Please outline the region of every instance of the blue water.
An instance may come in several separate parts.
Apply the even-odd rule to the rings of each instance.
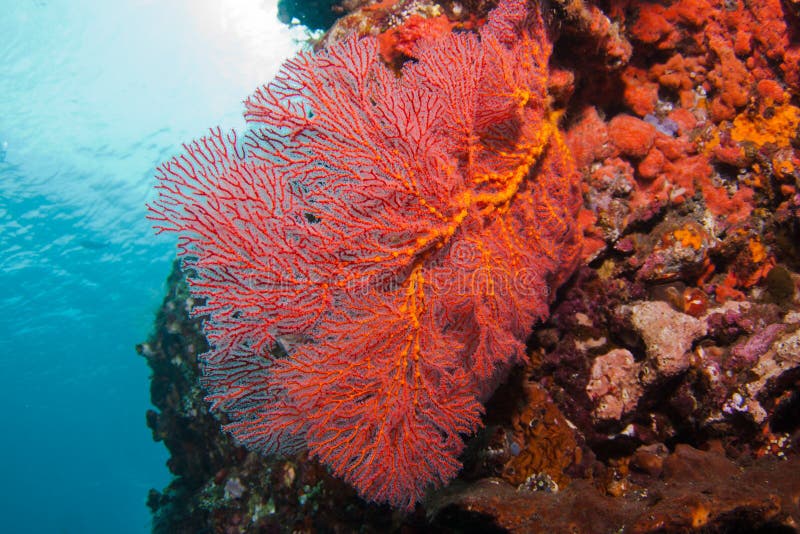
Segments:
[[[0,380],[0,424],[0,514],[3,532],[148,532],[151,520],[145,501],[149,487],[163,488],[169,482],[164,445],[154,443],[143,419],[149,404],[148,369],[133,347],[148,335],[175,249],[171,238],[154,238],[145,217],[144,203],[152,196],[153,168],[186,141],[201,134],[211,125],[240,126],[241,100],[257,85],[268,79],[295,45],[287,29],[278,26],[272,0],[0,0]]]

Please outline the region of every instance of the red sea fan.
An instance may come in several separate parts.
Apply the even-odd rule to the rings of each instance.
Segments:
[[[205,331],[213,350],[203,356],[203,381],[215,409],[225,411],[233,422],[225,427],[244,445],[268,454],[305,449],[357,488],[364,498],[410,508],[428,487],[445,484],[457,474],[464,436],[477,430],[484,401],[512,365],[521,361],[530,327],[547,314],[552,289],[572,273],[580,245],[574,217],[579,203],[576,176],[546,97],[549,43],[539,12],[513,0],[499,6],[479,34],[462,33],[417,43],[417,62],[404,65],[400,78],[381,63],[375,38],[350,38],[317,54],[300,54],[245,103],[249,129],[243,137],[215,130],[159,169],[158,198],[149,208],[158,231],[175,231],[193,294],[206,302],[193,313],[206,316]]]

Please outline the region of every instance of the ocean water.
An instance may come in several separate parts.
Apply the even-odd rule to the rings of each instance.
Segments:
[[[145,501],[149,487],[163,488],[169,481],[164,446],[153,442],[143,417],[149,406],[148,369],[133,347],[148,336],[174,253],[173,237],[155,238],[145,217],[144,203],[152,196],[153,167],[178,150],[181,143],[203,134],[210,125],[240,126],[243,100],[257,85],[271,78],[282,60],[294,51],[300,34],[278,24],[273,0],[0,0],[0,363],[2,419],[0,446],[0,514],[3,532],[149,532],[150,516]]]

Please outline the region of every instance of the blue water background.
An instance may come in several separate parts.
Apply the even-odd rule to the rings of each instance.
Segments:
[[[174,252],[174,237],[154,239],[143,205],[152,196],[153,168],[178,149],[180,143],[203,134],[210,125],[240,126],[241,102],[254,87],[270,78],[283,58],[296,46],[289,32],[276,22],[274,0],[0,0],[0,263],[0,401],[3,411],[0,445],[0,514],[3,532],[148,532],[151,520],[145,502],[149,487],[163,488],[169,481],[164,446],[153,443],[143,415],[149,406],[148,369],[133,347],[148,336]]]

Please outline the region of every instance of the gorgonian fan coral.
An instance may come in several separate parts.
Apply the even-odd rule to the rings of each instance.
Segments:
[[[350,38],[316,54],[304,53],[287,62],[275,79],[246,100],[246,134],[219,131],[185,146],[187,152],[159,167],[158,198],[149,208],[158,231],[177,231],[184,269],[190,272],[191,293],[204,301],[193,313],[207,316],[204,328],[212,349],[203,358],[203,380],[214,406],[233,420],[225,428],[247,447],[266,453],[305,449],[357,488],[365,498],[410,508],[429,486],[445,484],[457,473],[465,436],[479,427],[482,404],[511,366],[524,358],[524,341],[532,325],[547,314],[552,289],[570,275],[579,255],[580,240],[574,219],[580,201],[575,172],[557,126],[558,115],[549,108],[547,91],[550,44],[539,11],[518,0],[507,0],[494,11],[480,33],[460,33],[417,43],[416,62],[406,64],[398,77],[381,62],[375,38]]]

